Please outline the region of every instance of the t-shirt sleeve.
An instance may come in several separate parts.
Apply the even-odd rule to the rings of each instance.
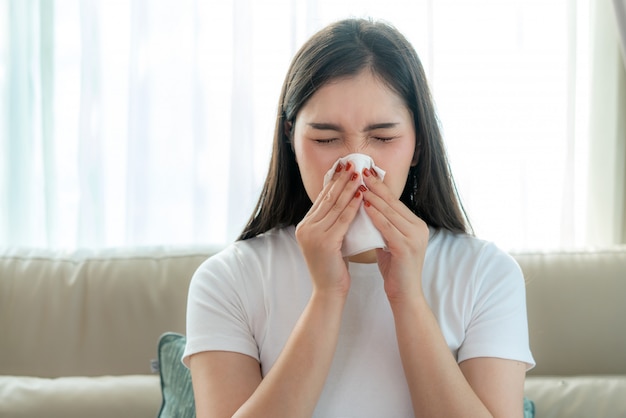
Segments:
[[[458,351],[458,362],[471,358],[482,357],[495,357],[525,362],[528,369],[534,367],[535,363],[530,350],[529,343],[525,285],[525,281],[521,269],[514,258],[500,250],[494,244],[489,244],[483,250],[476,265],[474,287],[474,302],[470,321],[466,331],[465,339]]]
[[[187,341],[182,361],[188,366],[190,356],[197,353],[207,351],[228,351],[242,353],[259,360],[258,350],[249,321],[250,315],[248,311],[250,307],[246,285],[246,275],[234,249],[231,247],[207,259],[195,272],[190,283],[188,295],[186,319],[186,331]]]

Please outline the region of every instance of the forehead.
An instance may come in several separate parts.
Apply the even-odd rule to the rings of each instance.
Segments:
[[[378,76],[374,75],[371,71],[363,71],[354,76],[337,78],[326,83],[318,89],[304,105],[298,115],[307,118],[340,116],[346,114],[376,117],[409,117],[408,107],[402,97]]]

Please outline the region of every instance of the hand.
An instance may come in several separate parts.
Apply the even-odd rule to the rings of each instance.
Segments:
[[[310,209],[296,228],[296,237],[305,258],[313,280],[314,290],[322,291],[331,290],[347,295],[350,284],[350,280],[346,261],[342,258],[341,249],[344,237],[360,206],[363,196],[359,189],[359,174],[354,172],[352,164],[348,163],[346,166],[338,165],[332,179],[325,185]]]
[[[381,233],[388,247],[388,252],[378,248],[377,255],[379,267],[385,282],[384,286],[387,296],[391,302],[406,298],[423,297],[421,278],[424,259],[429,237],[429,232],[427,224],[417,216],[397,198],[376,174],[374,170],[365,169],[363,173],[364,181],[368,189],[364,194],[364,201],[365,209],[375,226]]]

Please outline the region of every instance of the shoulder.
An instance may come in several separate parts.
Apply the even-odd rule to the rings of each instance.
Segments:
[[[196,270],[191,280],[188,293],[188,306],[197,308],[203,312],[208,308],[223,312],[258,312],[262,309],[264,296],[267,290],[272,288],[276,280],[282,281],[286,277],[292,277],[287,270],[294,262],[282,261],[282,257],[291,252],[297,251],[297,244],[287,228],[269,231],[265,234],[243,241],[236,241],[203,262]]]
[[[239,240],[232,243],[217,253],[206,260],[204,264],[218,263],[227,261],[230,262],[235,261],[239,262],[249,259],[272,257],[277,252],[287,251],[288,254],[299,250],[295,238],[295,229],[291,227],[273,229],[266,232],[255,237],[244,240]]]
[[[468,234],[454,233],[447,230],[440,229],[438,230],[431,230],[431,238],[429,242],[428,250],[434,255],[440,257],[446,256],[450,259],[456,259],[460,261],[468,261],[479,262],[489,260],[497,259],[509,264],[517,264],[514,258],[494,243]]]
[[[273,229],[256,237],[245,240],[236,241],[203,262],[197,270],[194,276],[194,280],[199,280],[203,278],[218,276],[222,278],[228,277],[232,280],[237,278],[257,276],[262,272],[272,268],[280,260],[293,260],[301,257],[298,245],[296,241],[293,227]]]
[[[431,231],[431,238],[427,251],[427,256],[433,264],[443,267],[451,268],[467,277],[471,277],[475,280],[496,280],[508,277],[514,280],[522,279],[522,272],[517,262],[512,256],[492,242],[466,234],[458,234],[445,230]]]
[[[463,234],[455,234],[445,231],[437,231],[429,244],[431,269],[433,273],[432,287],[438,291],[442,301],[433,298],[435,310],[441,320],[442,326],[459,346],[457,361],[461,362],[470,358],[490,357],[519,360],[532,366],[534,361],[528,347],[528,332],[526,308],[525,281],[522,271],[515,259],[505,251],[492,242]],[[457,318],[458,324],[451,321],[444,322],[446,318]]]

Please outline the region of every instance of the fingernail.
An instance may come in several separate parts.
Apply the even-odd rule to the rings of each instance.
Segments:
[[[375,169],[372,169],[371,172],[373,176],[377,178],[378,176],[378,174]]]
[[[367,207],[370,207],[371,205],[369,201],[364,200],[363,204]]]
[[[353,167],[352,166],[351,162],[347,162],[345,169],[345,171],[351,171],[349,170]]]
[[[358,178],[358,174],[357,173],[353,173],[351,177],[351,180],[354,181]]]
[[[355,198],[359,198],[361,196],[361,192],[358,190],[357,190],[354,196]]]
[[[367,168],[366,167],[363,171],[364,176],[369,177],[370,175],[371,174],[369,169]]]
[[[367,190],[367,189],[364,185],[360,185],[358,189],[362,192],[368,191]]]
[[[340,163],[338,164],[337,165],[335,171],[337,173],[341,171],[343,167],[341,163]]]

